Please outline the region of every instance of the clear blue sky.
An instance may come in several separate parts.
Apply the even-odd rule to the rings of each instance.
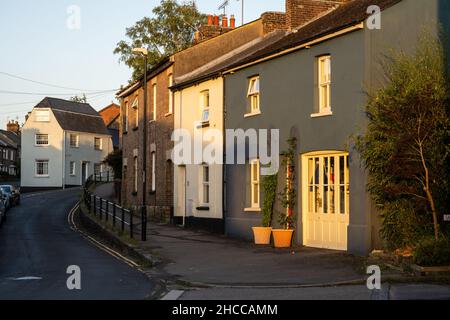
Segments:
[[[67,99],[86,90],[99,91],[119,88],[121,84],[126,84],[130,76],[130,70],[124,65],[118,63],[118,57],[112,53],[117,42],[125,38],[125,29],[144,16],[150,16],[153,8],[158,5],[159,0],[43,0],[36,1],[23,0],[0,0],[0,38],[2,43],[0,50],[0,128],[5,128],[8,119],[17,119],[21,124],[27,112],[46,95],[8,94],[4,91],[14,92],[41,93]],[[245,0],[245,22],[256,19],[264,11],[284,11],[285,0]],[[68,17],[67,8],[72,5],[77,5],[81,10],[81,29],[71,31],[66,25]],[[98,110],[114,100],[114,92],[88,95],[89,103]],[[225,0],[196,0],[199,10],[205,13],[221,13],[217,7]],[[229,0],[228,14],[235,14],[238,22],[241,22],[241,2],[237,0]],[[65,87],[72,89],[55,88],[12,78],[5,73],[37,81]]]

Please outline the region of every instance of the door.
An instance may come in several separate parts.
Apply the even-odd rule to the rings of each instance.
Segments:
[[[184,219],[186,215],[186,167],[184,166],[180,166],[176,169],[178,169],[178,173],[177,194],[177,209],[179,213],[183,218]]]
[[[84,184],[85,183],[88,176],[88,163],[86,162],[82,162],[81,174],[82,176],[82,184]]]
[[[303,199],[304,243],[307,246],[330,249],[341,250],[347,250],[347,228],[349,224],[349,203],[350,199],[348,153],[317,153],[303,156],[302,164],[303,166]]]

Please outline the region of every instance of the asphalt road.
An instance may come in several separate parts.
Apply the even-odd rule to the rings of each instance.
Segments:
[[[8,220],[0,229],[0,299],[26,299],[39,300],[54,299],[75,300],[80,299],[137,300],[150,298],[154,285],[145,275],[113,257],[98,248],[70,228],[67,218],[69,211],[77,202],[80,190],[66,190],[23,196],[21,205],[12,209],[8,213]],[[81,290],[69,290],[66,283],[70,274],[66,273],[68,267],[74,265],[79,266],[81,273]]]

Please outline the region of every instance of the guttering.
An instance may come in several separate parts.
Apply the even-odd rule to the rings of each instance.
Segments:
[[[233,73],[237,71],[260,63],[294,52],[304,49],[333,38],[349,33],[359,30],[364,29],[364,21],[357,24],[340,30],[318,38],[302,44],[282,51],[259,59],[225,71],[224,70],[223,75]]]

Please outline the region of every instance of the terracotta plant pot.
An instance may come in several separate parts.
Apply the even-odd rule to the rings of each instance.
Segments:
[[[254,238],[255,244],[260,245],[269,245],[270,243],[272,228],[270,227],[253,227]]]
[[[274,229],[272,232],[274,240],[274,244],[275,248],[287,248],[291,247],[292,239],[293,234],[294,230]]]

